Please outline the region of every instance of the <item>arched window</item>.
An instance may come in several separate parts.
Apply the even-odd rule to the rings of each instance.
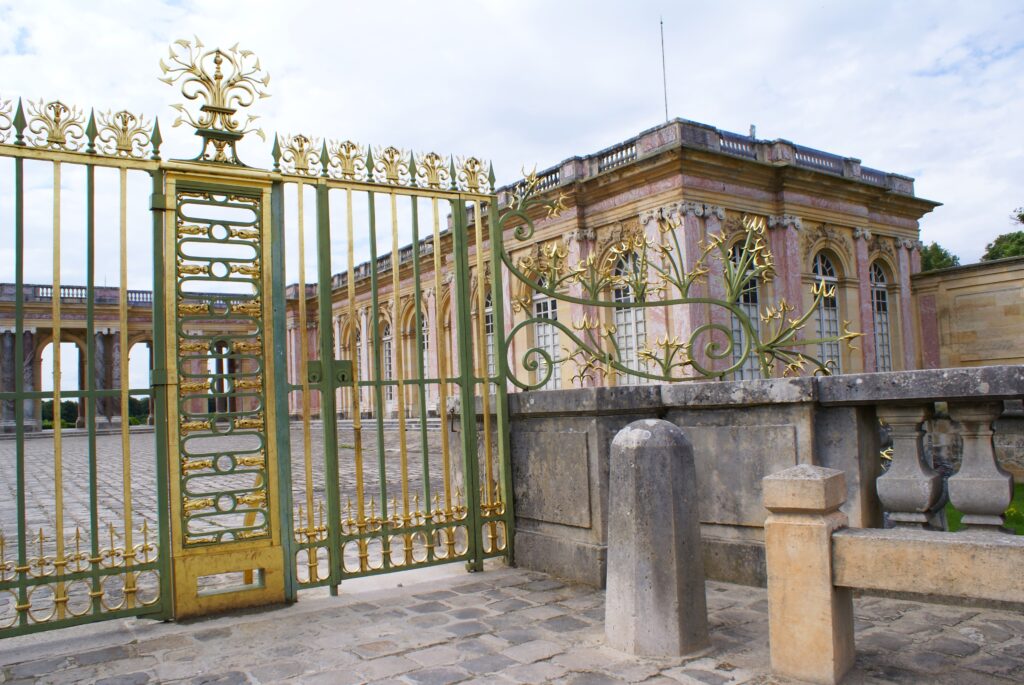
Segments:
[[[757,279],[750,279],[737,298],[736,303],[747,318],[754,331],[755,337],[759,335],[759,284]],[[761,377],[760,365],[755,350],[751,347],[751,353],[744,359],[743,363],[734,373],[734,380],[756,379]],[[742,325],[738,316],[732,315],[732,339],[733,343],[732,364],[739,362],[746,343],[747,331]],[[741,256],[742,248],[740,244],[735,244],[730,251],[730,259],[735,264],[739,263]]]
[[[383,380],[391,380],[393,377],[393,347],[392,330],[389,323],[384,323],[381,328],[381,347]],[[391,402],[395,400],[395,389],[393,385],[386,385],[384,394],[386,401]]]
[[[485,347],[487,371],[487,376],[493,376],[495,373],[494,316],[491,293],[487,292],[485,301],[484,316],[485,338]],[[491,395],[496,393],[496,385],[487,382],[488,391]]]
[[[823,251],[815,255],[812,271],[815,283],[824,282],[826,291],[831,291],[833,295],[824,297],[820,300],[817,310],[818,338],[837,338],[840,334],[840,315],[838,299],[838,279],[836,270],[830,258]],[[840,344],[838,340],[819,343],[818,357],[823,363],[832,362],[829,366],[834,373],[841,372],[841,359]]]
[[[535,347],[546,351],[554,362],[559,359],[559,333],[558,329],[546,321],[557,321],[558,317],[557,306],[557,300],[541,292],[536,292],[533,299],[534,317],[541,320],[535,323]],[[561,365],[556,363],[551,370],[551,376],[546,386],[554,389],[561,388]],[[546,365],[542,363],[537,370],[538,378],[543,378],[547,373]],[[546,281],[542,278],[539,282],[540,287],[546,287]]]
[[[646,364],[641,364],[638,353],[645,346],[646,336],[644,311],[642,307],[629,306],[636,301],[632,288],[627,283],[618,283],[613,290],[613,301],[621,304],[613,309],[613,321],[615,328],[614,338],[618,349],[619,361],[629,368],[647,371]],[[638,256],[631,252],[621,256],[616,264],[614,272],[615,276],[626,277],[629,281],[638,274],[640,267]],[[619,372],[617,379],[619,385],[650,383],[648,379]]]
[[[889,302],[886,275],[880,264],[876,262],[870,265],[870,291],[874,336],[876,371],[893,371],[889,313]]]

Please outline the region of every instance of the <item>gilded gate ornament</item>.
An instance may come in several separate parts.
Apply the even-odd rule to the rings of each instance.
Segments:
[[[193,113],[183,104],[172,105],[179,114],[173,125],[189,124],[203,140],[203,146],[196,160],[239,165],[243,165],[237,157],[236,144],[246,133],[254,132],[265,141],[263,130],[252,127],[258,115],[248,114],[243,123],[236,118],[239,109],[250,107],[256,100],[268,97],[269,74],[263,71],[258,58],[251,51],[239,49],[237,44],[225,51],[217,48],[208,51],[199,39],[193,41],[183,39],[174,42],[169,49],[168,61],[160,60],[160,67],[165,75],[160,80],[170,85],[180,82],[181,93],[188,101],[201,101],[198,114]]]

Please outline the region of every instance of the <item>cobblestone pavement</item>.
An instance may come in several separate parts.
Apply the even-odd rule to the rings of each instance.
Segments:
[[[499,567],[471,576],[452,566],[349,582],[337,598],[312,590],[295,605],[260,611],[253,610],[177,624],[163,624],[131,619],[0,641],[0,681],[8,684],[93,682],[109,685],[167,682],[200,684],[269,683],[382,684],[524,683],[688,685],[789,684],[794,682],[768,675],[766,591],[721,583],[707,583],[712,648],[689,658],[659,660],[633,658],[603,646],[603,593],[536,573]],[[876,598],[856,600],[858,666],[849,683],[931,683],[964,685],[1021,682],[1024,677],[1024,617],[1014,613],[976,610]]]
[[[39,531],[43,532],[45,553],[52,554],[55,547],[54,444],[52,435],[28,437],[25,442],[26,482],[26,526],[30,544],[35,548]],[[84,431],[65,431],[62,441],[62,464],[65,537],[69,546],[73,544],[76,527],[80,527],[87,547],[89,524],[89,463],[88,438]],[[96,437],[99,520],[102,539],[107,540],[111,525],[118,540],[123,538],[124,503],[121,435],[106,433]],[[138,530],[145,521],[153,531],[156,525],[155,482],[155,434],[151,431],[133,431],[130,437],[130,473],[134,529]],[[16,546],[17,524],[16,442],[10,439],[0,440],[0,535],[8,546],[8,552]],[[339,424],[338,456],[342,510],[350,499],[355,502],[354,449],[355,440],[350,422]],[[364,490],[375,499],[376,512],[380,512],[380,474],[376,425],[369,421],[362,432],[365,472]],[[382,430],[388,500],[402,492],[398,424]],[[417,423],[409,422],[406,432],[409,489],[423,500],[424,466],[421,436]],[[306,501],[306,474],[304,456],[304,439],[301,423],[292,423],[290,432],[294,502],[297,507]],[[314,503],[322,502],[324,495],[324,455],[322,426],[317,423],[311,427],[310,444]],[[434,428],[427,431],[427,457],[432,493],[442,493],[440,431]],[[461,468],[452,463],[452,491],[461,484]],[[227,479],[221,479],[217,486],[231,485]],[[236,486],[248,487],[253,484],[246,480]]]

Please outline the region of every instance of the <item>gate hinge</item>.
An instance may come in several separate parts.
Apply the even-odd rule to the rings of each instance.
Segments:
[[[163,193],[153,193],[151,196],[151,203],[150,207],[151,211],[167,211],[171,209],[169,204],[167,195]]]
[[[330,376],[328,381],[332,389],[351,382],[352,378],[352,364],[351,360],[328,360],[327,363],[331,369]],[[324,366],[321,360],[311,360],[307,362],[307,378],[310,383],[321,383],[324,378]]]
[[[167,368],[154,368],[150,370],[150,384],[152,387],[169,385],[168,379],[169,375]]]

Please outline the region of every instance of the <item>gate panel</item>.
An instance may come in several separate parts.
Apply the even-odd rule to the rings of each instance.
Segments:
[[[197,172],[167,176],[166,197],[172,198],[165,228],[166,263],[175,265],[163,289],[173,304],[165,309],[167,330],[171,332],[167,357],[168,385],[178,392],[169,407],[169,443],[173,459],[171,477],[172,536],[175,577],[175,617],[199,615],[218,609],[283,601],[285,592],[277,492],[276,408],[274,402],[272,297],[270,219],[270,184],[232,180],[230,186],[217,177],[204,178]]]
[[[8,103],[0,101],[0,154],[13,183],[13,215],[0,218],[0,240],[13,248],[13,282],[0,285],[0,413],[5,439],[0,440],[0,496],[10,505],[0,508],[0,637],[124,616],[168,616],[170,579],[167,549],[164,446],[153,432],[129,430],[132,423],[153,416],[162,399],[148,386],[132,387],[128,353],[137,342],[159,351],[163,340],[148,322],[153,301],[146,289],[157,272],[148,270],[148,241],[159,235],[159,223],[148,232],[148,194],[157,171],[158,146],[142,118],[125,112],[86,117],[82,111],[59,102],[38,102],[11,114]],[[114,287],[96,285],[100,279],[116,282]]]
[[[390,148],[370,151],[349,142],[328,145],[300,136],[276,141],[289,198],[295,195],[285,231],[290,270],[285,280],[296,284],[288,299],[290,358],[297,371],[290,380],[290,412],[303,423],[293,434],[294,558],[297,586],[337,585],[342,579],[459,560],[479,569],[484,557],[507,553],[505,453],[495,439],[494,417],[486,413],[479,432],[473,412],[458,411],[481,401],[494,412],[500,393],[495,360],[494,320],[489,301],[500,302],[500,289],[489,282],[487,249],[469,258],[470,245],[483,244],[481,227],[469,227],[465,210],[488,211],[494,198],[481,191],[487,182],[476,166],[473,188],[453,182],[468,167],[447,168],[436,155],[412,156]],[[316,286],[307,285],[307,266],[316,258]],[[315,245],[307,226],[316,220]],[[429,168],[443,176],[430,181]],[[315,220],[306,205],[315,201]],[[482,288],[472,285],[482,273]],[[316,329],[315,340],[303,333]]]

